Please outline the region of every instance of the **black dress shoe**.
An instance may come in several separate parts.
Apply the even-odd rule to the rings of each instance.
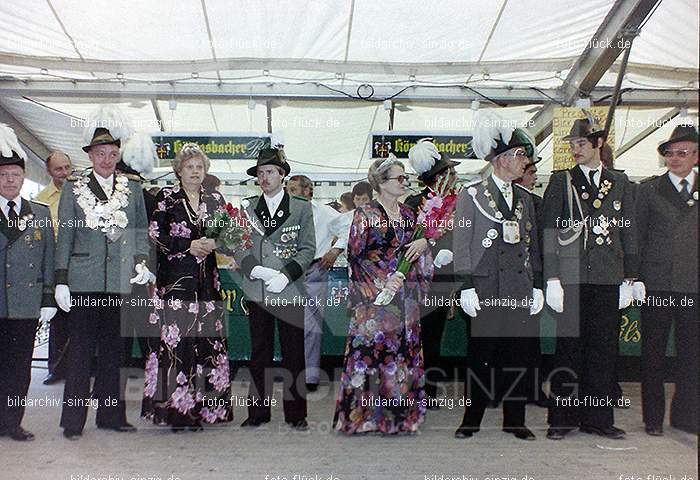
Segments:
[[[98,425],[97,428],[100,429],[111,430],[116,432],[125,433],[132,433],[137,431],[137,428],[132,425],[128,423],[124,423],[126,424],[115,426],[102,426]]]
[[[64,429],[63,434],[63,436],[67,439],[72,441],[76,441],[79,440],[82,435],[82,433],[80,432],[67,429]]]
[[[53,373],[49,373],[43,381],[43,385],[53,385],[58,383],[62,381],[63,379],[62,377],[57,375]]]
[[[581,432],[598,435],[606,438],[613,439],[624,439],[626,434],[624,430],[618,428],[613,426],[602,428],[592,426],[588,425],[581,425],[579,429]]]
[[[455,432],[454,437],[460,439],[465,439],[470,438],[480,429],[472,427],[468,426],[460,426]]]
[[[306,383],[306,388],[308,392],[315,392],[317,391],[319,386],[318,383]]]
[[[504,432],[513,434],[517,438],[523,440],[536,440],[536,437],[533,432],[526,427],[521,427],[513,428],[511,427],[507,428],[503,428]]]
[[[300,431],[307,431],[309,428],[308,424],[305,418],[300,420],[298,420],[291,422],[287,422],[288,425],[293,429]]]
[[[29,431],[25,430],[21,427],[17,427],[17,428],[7,431],[7,435],[12,439],[16,441],[31,441],[35,439],[35,436]]]
[[[655,436],[663,436],[663,428],[660,426],[649,425],[645,425],[645,431],[648,435]]]
[[[571,428],[549,428],[547,432],[546,437],[551,440],[559,440],[563,439],[566,435],[574,429]]]
[[[255,428],[269,422],[271,420],[264,420],[252,418],[248,417],[241,425],[241,427],[246,428]]]

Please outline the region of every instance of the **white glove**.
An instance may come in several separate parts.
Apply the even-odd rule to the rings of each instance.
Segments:
[[[41,307],[40,312],[39,322],[43,324],[47,324],[56,314],[57,312],[57,308],[53,307]]]
[[[533,298],[533,304],[531,305],[530,312],[531,315],[535,315],[539,313],[543,309],[544,305],[544,294],[541,289],[533,288],[532,294]]]
[[[66,312],[69,312],[71,307],[71,296],[70,291],[68,285],[60,284],[55,286],[55,293],[54,297],[60,309]]]
[[[269,292],[277,294],[281,292],[289,283],[288,277],[284,274],[280,272],[270,279],[265,282],[266,287]]]
[[[633,285],[632,285],[625,281],[619,286],[619,304],[618,308],[621,309],[627,308],[633,301]]]
[[[551,279],[547,281],[546,292],[546,302],[554,311],[558,313],[562,313],[564,309],[564,292],[560,280],[556,279]]]
[[[254,280],[256,279],[260,279],[267,282],[273,278],[280,273],[279,271],[271,268],[265,267],[259,265],[252,268],[249,277]]]
[[[436,255],[433,262],[435,267],[440,268],[449,264],[453,261],[453,252],[449,250],[445,249],[440,249]]]
[[[644,302],[646,297],[646,289],[644,283],[640,281],[635,281],[632,286],[634,291],[632,293],[633,299],[639,302]]]
[[[460,305],[464,312],[471,317],[477,317],[477,310],[481,310],[479,302],[479,298],[474,287],[469,289],[462,290],[460,296]]]
[[[146,268],[145,262],[135,265],[136,276],[130,279],[130,283],[133,284],[143,285],[147,283],[155,283],[156,279],[155,275],[151,273],[147,267]]]

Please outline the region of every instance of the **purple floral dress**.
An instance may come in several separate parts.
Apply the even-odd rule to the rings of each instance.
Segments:
[[[343,372],[341,376],[334,420],[335,430],[349,434],[375,432],[386,434],[416,432],[425,415],[424,392],[424,376],[420,328],[420,302],[424,301],[433,272],[432,259],[429,249],[413,264],[401,289],[388,306],[374,306],[374,301],[391,274],[396,271],[400,254],[411,240],[415,225],[415,216],[407,205],[399,204],[402,220],[393,225],[379,203],[374,201],[368,205],[356,208],[348,242],[349,284],[349,308],[352,312],[346,346]]]
[[[230,400],[231,394],[228,355],[218,273],[214,252],[203,258],[196,258],[188,252],[191,241],[203,237],[206,223],[212,212],[224,205],[221,193],[201,191],[199,211],[195,212],[189,205],[185,192],[178,186],[163,188],[156,197],[156,207],[149,225],[149,237],[156,246],[158,253],[157,286],[153,302],[155,308],[148,321],[160,328],[160,342],[156,350],[149,352],[146,363],[143,416],[152,419],[156,424],[169,425],[175,428],[199,427],[203,421],[209,423],[233,420],[233,415]]]

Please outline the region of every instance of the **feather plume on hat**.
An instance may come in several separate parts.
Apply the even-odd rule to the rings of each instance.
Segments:
[[[472,148],[477,157],[484,160],[497,146],[499,142],[506,144],[510,142],[514,127],[494,113],[488,110],[479,110],[476,117],[475,127],[472,140]]]
[[[412,167],[418,175],[420,175],[432,169],[435,164],[440,158],[440,153],[431,138],[421,138],[415,145],[411,147],[408,153],[408,158]]]
[[[92,111],[88,117],[83,133],[83,137],[86,143],[90,143],[93,138],[96,128],[106,128],[115,140],[125,140],[132,134],[133,129],[128,119],[118,107],[111,105],[100,105],[96,110]]]
[[[2,157],[6,157],[8,158],[13,157],[13,152],[23,160],[27,160],[27,155],[21,146],[13,129],[6,124],[0,123],[0,153]]]
[[[275,131],[277,132],[272,133],[270,143],[271,148],[279,149],[283,149],[284,145],[285,145],[283,132],[279,131]]]
[[[143,174],[151,173],[157,160],[156,146],[153,143],[150,135],[143,133],[133,133],[126,141],[121,148],[122,161],[134,170]]]

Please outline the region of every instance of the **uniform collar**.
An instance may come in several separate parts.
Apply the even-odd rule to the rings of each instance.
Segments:
[[[499,177],[494,174],[491,175],[491,176],[499,190],[500,191],[504,191],[504,189],[511,189],[512,187],[512,182],[507,182],[499,178]]]
[[[6,199],[4,196],[0,196],[0,209],[3,214],[7,215],[8,207],[8,203],[10,200]],[[22,199],[20,195],[12,199],[15,203],[15,211],[19,214],[22,209]]]
[[[268,207],[268,212],[269,210],[270,215],[274,215],[281,202],[285,192],[283,187],[278,193],[273,196],[269,196],[263,192],[263,197]]]
[[[602,162],[595,168],[591,168],[585,165],[579,164],[578,166],[581,170],[587,180],[591,179],[589,175],[591,171],[599,172],[598,173],[597,177],[593,177],[597,179],[597,182],[599,185],[602,174],[602,169],[603,167]]]

